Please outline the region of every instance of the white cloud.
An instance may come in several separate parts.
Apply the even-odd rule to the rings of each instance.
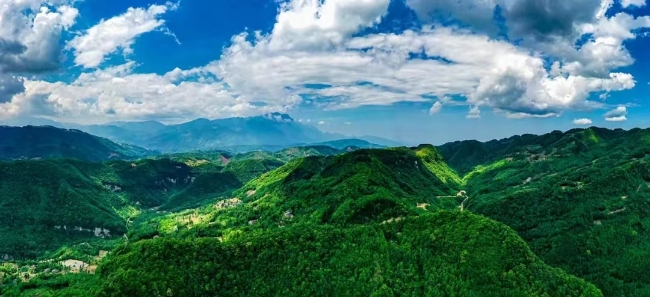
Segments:
[[[627,119],[627,108],[624,106],[618,106],[617,108],[608,112],[604,115],[606,121],[617,122],[626,121]]]
[[[68,1],[20,0],[4,0],[0,5],[0,117],[16,113],[19,109],[11,104],[14,96],[23,92],[25,88],[23,83],[24,79],[18,75],[37,74],[58,69],[61,58],[61,51],[60,40],[62,31],[69,29],[74,23],[78,15],[77,9],[68,5]],[[25,10],[32,10],[29,14],[24,13]]]
[[[426,28],[421,32],[407,31],[401,34],[376,34],[353,38],[345,43],[346,49],[299,51],[272,51],[267,44],[274,42],[273,35],[261,36],[254,42],[248,42],[244,36],[237,36],[220,61],[204,67],[250,98],[263,98],[287,96],[290,90],[295,94],[306,94],[327,98],[327,108],[351,108],[363,105],[384,105],[402,101],[423,102],[422,96],[430,94],[440,96],[455,94],[469,97],[471,104],[488,106],[501,109],[540,115],[557,112],[583,105],[591,92],[624,90],[633,87],[635,83],[631,75],[614,73],[608,78],[598,78],[579,76],[552,76],[544,69],[544,60],[512,45],[468,32],[444,28]],[[407,59],[409,53],[419,53],[423,51],[430,56],[439,56],[455,62],[451,64],[435,60]],[[308,83],[327,84],[333,86],[325,89],[306,89],[301,86]],[[360,80],[370,84],[357,85]],[[364,53],[358,49],[373,49]]]
[[[432,106],[429,111],[429,114],[432,115],[439,113],[442,109],[443,107],[442,103],[439,102],[441,101],[436,101]]]
[[[642,7],[646,5],[646,0],[621,0],[621,5],[625,8],[626,8],[631,6]]]
[[[343,124],[347,125],[351,125],[353,123],[349,122],[346,122]]]
[[[82,74],[70,84],[59,82],[53,83],[35,80],[25,80],[25,92],[14,97],[13,106],[6,106],[4,113],[35,113],[56,118],[69,119],[83,123],[99,123],[117,120],[150,119],[159,119],[169,121],[180,121],[199,117],[218,118],[237,116],[248,116],[283,110],[281,105],[270,104],[261,107],[239,98],[237,94],[232,92],[221,82],[208,78],[202,78],[195,81],[175,81],[170,73],[163,75],[133,73],[134,61],[126,64]]]
[[[58,68],[61,55],[61,48],[60,44],[61,32],[68,29],[73,25],[78,13],[77,9],[67,5],[67,1],[25,0],[4,0],[0,6],[0,73],[19,73],[27,72],[36,73],[53,70]],[[34,10],[31,14],[22,13],[28,9]]]
[[[466,117],[466,118],[471,119],[477,119],[481,117],[480,114],[480,108],[477,106],[470,106],[470,108],[469,112]]]
[[[592,121],[590,119],[586,118],[581,118],[579,119],[574,119],[573,122],[574,125],[591,125],[592,123]]]
[[[605,14],[614,1],[581,0],[570,2],[554,0],[525,7],[525,0],[518,0],[406,1],[423,16],[438,6],[440,12],[474,26],[473,30],[425,24],[420,28],[392,34],[359,34],[362,30],[377,25],[387,13],[389,0],[292,0],[282,2],[274,27],[270,32],[252,32],[235,35],[218,60],[194,69],[175,69],[163,75],[132,73],[132,63],[80,75],[72,84],[52,83],[30,79],[25,82],[26,93],[15,97],[12,106],[5,105],[0,113],[37,112],[54,117],[70,117],[87,121],[157,117],[167,118],[218,117],[287,110],[306,101],[325,109],[353,108],[366,105],[389,105],[398,102],[429,102],[430,98],[437,97],[439,105],[470,105],[469,118],[480,118],[480,109],[486,108],[511,118],[560,116],[565,110],[601,108],[603,102],[589,101],[591,94],[607,94],[635,87],[636,82],[632,74],[617,72],[617,68],[630,65],[635,61],[625,47],[625,41],[636,37],[638,29],[650,26],[650,18],[644,16],[636,18],[622,12],[608,18]],[[161,17],[175,5],[152,5],[149,9],[133,8],[123,14],[101,22],[68,43],[68,47],[75,50],[76,63],[85,67],[97,67],[109,54],[121,51],[128,54],[135,39],[141,34],[155,30],[168,32]],[[493,38],[496,28],[479,27],[483,24],[493,24],[494,6],[502,3],[510,35],[522,37],[523,42],[517,45]],[[574,46],[586,34],[592,35],[581,47]],[[430,59],[419,59],[408,56],[423,53]],[[325,87],[313,88],[309,84],[319,84]],[[535,10],[541,4],[547,11]],[[430,111],[440,112],[434,104]]]
[[[319,121],[318,123],[319,125],[323,125],[327,123],[324,121]]]
[[[124,13],[106,20],[102,20],[96,25],[88,29],[81,35],[76,37],[68,42],[66,47],[70,49],[74,49],[76,65],[80,65],[86,68],[93,68],[99,66],[104,60],[106,56],[121,50],[123,54],[127,55],[132,53],[131,47],[137,37],[143,34],[160,28],[164,33],[169,34],[176,38],[167,28],[163,27],[165,22],[160,17],[169,10],[175,10],[178,6],[169,2],[164,5],[151,5],[148,9],[140,8],[130,8]]]

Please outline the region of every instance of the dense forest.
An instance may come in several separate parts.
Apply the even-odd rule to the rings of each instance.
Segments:
[[[353,295],[360,296],[650,296],[650,279],[643,274],[650,258],[650,130],[633,129],[629,131],[588,128],[538,135],[524,135],[482,143],[475,141],[456,142],[437,147],[426,145],[411,148],[363,149],[352,147],[337,149],[324,146],[295,148],[272,152],[238,153],[222,151],[181,153],[134,161],[107,161],[103,163],[67,159],[0,162],[0,188],[8,195],[1,196],[2,226],[11,226],[0,231],[0,256],[7,256],[0,272],[0,292],[6,296],[138,296],[142,295],[193,296],[215,295],[242,296],[294,295],[307,296]],[[28,261],[60,261],[79,259],[98,266],[95,274],[52,272],[53,267],[41,267]],[[110,229],[111,238],[56,229],[63,224],[76,227]],[[107,251],[107,257],[97,259],[99,250]]]

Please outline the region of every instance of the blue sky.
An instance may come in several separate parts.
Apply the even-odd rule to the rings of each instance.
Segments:
[[[156,120],[173,123],[204,117],[254,116],[275,111],[285,112],[305,124],[314,125],[323,130],[351,135],[375,135],[411,143],[428,142],[437,144],[460,139],[488,140],[526,133],[537,133],[591,126],[618,128],[649,127],[646,98],[649,88],[650,9],[643,0],[458,0],[238,0],[128,1],[10,0],[0,13],[12,17],[0,19],[0,121],[39,116],[64,122],[99,123],[121,120]]]

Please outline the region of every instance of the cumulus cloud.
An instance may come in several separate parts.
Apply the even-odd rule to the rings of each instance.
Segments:
[[[601,1],[597,0],[574,0],[570,1],[562,0],[530,1],[526,0],[511,1],[512,5],[506,5],[504,14],[512,37],[527,38],[546,40],[552,36],[569,37],[574,37],[575,33],[575,27],[593,21],[601,6]]]
[[[0,7],[0,73],[38,73],[56,69],[59,65],[61,54],[60,40],[62,31],[73,25],[78,14],[78,10],[68,5],[63,1],[28,0],[5,0]],[[29,9],[35,13],[24,15],[23,11]]]
[[[178,75],[173,71],[164,75],[133,73],[134,61],[125,64],[82,74],[70,84],[59,82],[49,82],[37,80],[25,80],[25,93],[14,96],[14,109],[55,117],[71,119],[84,123],[98,123],[117,120],[150,119],[158,119],[170,121],[180,121],[199,117],[218,118],[234,116],[249,116],[283,110],[281,106],[270,103],[262,106],[241,99],[221,82],[210,78],[202,78],[195,81],[175,81]]]
[[[558,59],[558,68],[568,73],[602,77],[606,77],[612,69],[627,66],[634,62],[624,45],[625,40],[635,38],[637,29],[650,27],[650,23],[647,16],[635,18],[626,13],[618,13],[611,17],[605,16],[613,4],[614,0],[576,0],[572,1],[556,0],[539,1],[519,0],[468,0],[450,1],[406,0],[408,4],[420,15],[434,16],[439,20],[454,20],[471,25],[473,30],[487,34],[494,37],[498,29],[493,20],[498,7],[508,29],[507,35],[512,39],[520,39],[522,45],[551,57]],[[629,6],[634,2],[642,5],[645,0],[623,0],[623,6]],[[577,43],[582,45],[576,48]]]
[[[309,95],[313,98],[320,98],[326,108],[353,108],[361,105],[388,104],[403,101],[423,101],[422,95],[460,95],[468,98],[468,104],[486,106],[516,114],[544,117],[560,114],[564,110],[572,108],[585,108],[590,105],[587,101],[592,92],[609,92],[629,89],[635,86],[634,77],[625,73],[608,72],[610,68],[630,64],[627,60],[609,65],[590,65],[588,61],[612,61],[602,54],[602,47],[594,46],[589,52],[595,55],[579,61],[581,53],[571,52],[566,56],[575,55],[556,63],[556,72],[545,69],[545,60],[528,49],[493,39],[489,36],[460,29],[426,26],[416,31],[410,30],[397,34],[372,34],[345,39],[341,31],[350,35],[354,30],[340,30],[335,26],[315,26],[320,21],[316,12],[325,7],[344,7],[345,0],[331,0],[320,3],[313,1],[292,1],[285,5],[272,32],[266,35],[257,32],[252,40],[247,34],[234,36],[232,46],[226,49],[221,59],[204,68],[240,91],[243,96],[254,98],[282,97],[290,94]],[[576,4],[562,2],[550,7],[549,15],[538,16],[536,22],[527,17],[519,19],[514,15],[528,16],[535,12],[523,9],[524,1],[517,1],[508,7],[512,21],[540,34],[572,35],[562,30],[572,30],[580,24],[596,22],[601,2],[589,0]],[[462,18],[466,3],[474,9],[466,18],[473,19],[485,7],[491,19],[494,1],[462,1],[408,1],[411,6],[420,10],[436,8],[440,5],[450,5],[446,11]],[[343,28],[358,28],[375,23],[385,12],[383,1],[364,1],[353,11],[367,17],[353,17],[352,20],[364,20]],[[623,24],[623,29],[629,31],[643,23],[632,24],[622,18],[613,20],[613,24]],[[442,57],[445,61],[433,59],[411,59],[408,55],[424,53],[429,57]],[[621,35],[618,41],[631,37],[620,33],[603,33],[599,28],[595,36]],[[332,87],[316,89],[303,88],[307,84],[324,84]],[[287,25],[288,20],[302,20],[305,26]],[[314,28],[313,35],[305,35],[304,27]],[[582,8],[578,14],[571,12],[578,7]],[[554,28],[560,20],[566,24]],[[330,33],[324,35],[324,28],[329,28]]]
[[[324,121],[319,121],[318,123],[319,125],[323,125],[327,123]]]
[[[477,106],[470,106],[470,108],[469,112],[466,117],[466,118],[471,119],[477,119],[481,117],[480,114],[480,108]]]
[[[11,110],[31,110],[58,117],[74,117],[89,120],[158,117],[165,118],[220,117],[234,115],[247,115],[287,110],[304,103],[327,109],[353,108],[366,105],[388,105],[400,102],[429,102],[430,98],[440,98],[429,110],[435,114],[444,105],[469,105],[468,118],[479,118],[481,109],[492,110],[511,118],[560,116],[566,110],[595,108],[603,104],[589,100],[592,94],[608,94],[633,88],[636,84],[634,76],[616,70],[635,63],[624,42],[636,38],[640,28],[650,27],[648,16],[633,17],[627,13],[605,14],[613,4],[612,0],[540,1],[514,0],[461,0],[457,1],[407,0],[407,4],[417,12],[424,24],[419,28],[391,33],[363,33],[381,23],[388,12],[389,0],[289,0],[281,2],[273,29],[268,32],[244,32],[234,36],[219,58],[204,66],[191,69],[175,69],[163,75],[133,73],[133,63],[82,74],[72,83],[52,83],[33,79],[25,80],[25,93],[15,97]],[[139,35],[156,30],[167,32],[161,17],[176,6],[168,4],[132,9],[123,14],[101,22],[70,41],[67,46],[75,51],[75,64],[92,68],[99,66],[108,55],[119,52],[127,54]],[[494,21],[497,4],[505,23],[508,37],[522,41],[516,44],[495,37],[499,28]],[[17,44],[0,42],[0,50],[18,52],[24,49]],[[440,20],[460,21],[463,26],[442,26]]]
[[[175,10],[178,6],[169,2],[164,5],[152,5],[146,9],[142,8],[130,8],[123,14],[102,21],[87,30],[81,35],[76,37],[68,42],[66,47],[70,49],[74,49],[75,57],[75,64],[88,68],[93,68],[99,66],[104,60],[107,55],[120,51],[126,55],[131,54],[133,51],[131,47],[137,37],[145,33],[160,29],[165,33],[174,36],[164,25],[165,21],[159,18],[169,10]]]
[[[627,119],[627,108],[624,106],[618,106],[617,108],[608,112],[604,115],[606,121],[616,122],[620,122],[628,120]]]
[[[37,74],[57,69],[61,59],[61,51],[60,40],[62,31],[66,30],[73,25],[78,14],[78,10],[68,5],[68,1],[20,0],[4,0],[0,6],[0,116],[17,113],[17,107],[9,105],[15,95],[22,93],[25,89],[21,75],[28,75]],[[34,12],[29,14],[22,13],[27,10]]]
[[[0,104],[10,102],[15,94],[22,93],[25,89],[23,84],[22,79],[11,75],[1,74],[0,72]]]
[[[586,118],[582,118],[578,119],[574,119],[573,122],[574,125],[580,125],[582,126],[587,125],[591,125],[592,123],[592,121],[590,119]]]
[[[646,5],[646,0],[622,0],[621,3],[621,5],[625,8],[627,8],[631,6],[642,7]]]
[[[441,102],[440,104],[440,101],[436,101],[432,106],[429,111],[429,114],[432,115],[439,113],[442,109],[443,106]]]

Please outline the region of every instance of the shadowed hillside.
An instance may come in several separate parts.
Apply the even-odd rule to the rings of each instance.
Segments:
[[[102,161],[112,159],[132,159],[155,153],[132,145],[117,144],[107,139],[98,137],[76,130],[67,130],[46,126],[36,127],[32,126],[18,127],[12,127],[0,126],[0,160],[55,158],[73,158],[91,161]]]

